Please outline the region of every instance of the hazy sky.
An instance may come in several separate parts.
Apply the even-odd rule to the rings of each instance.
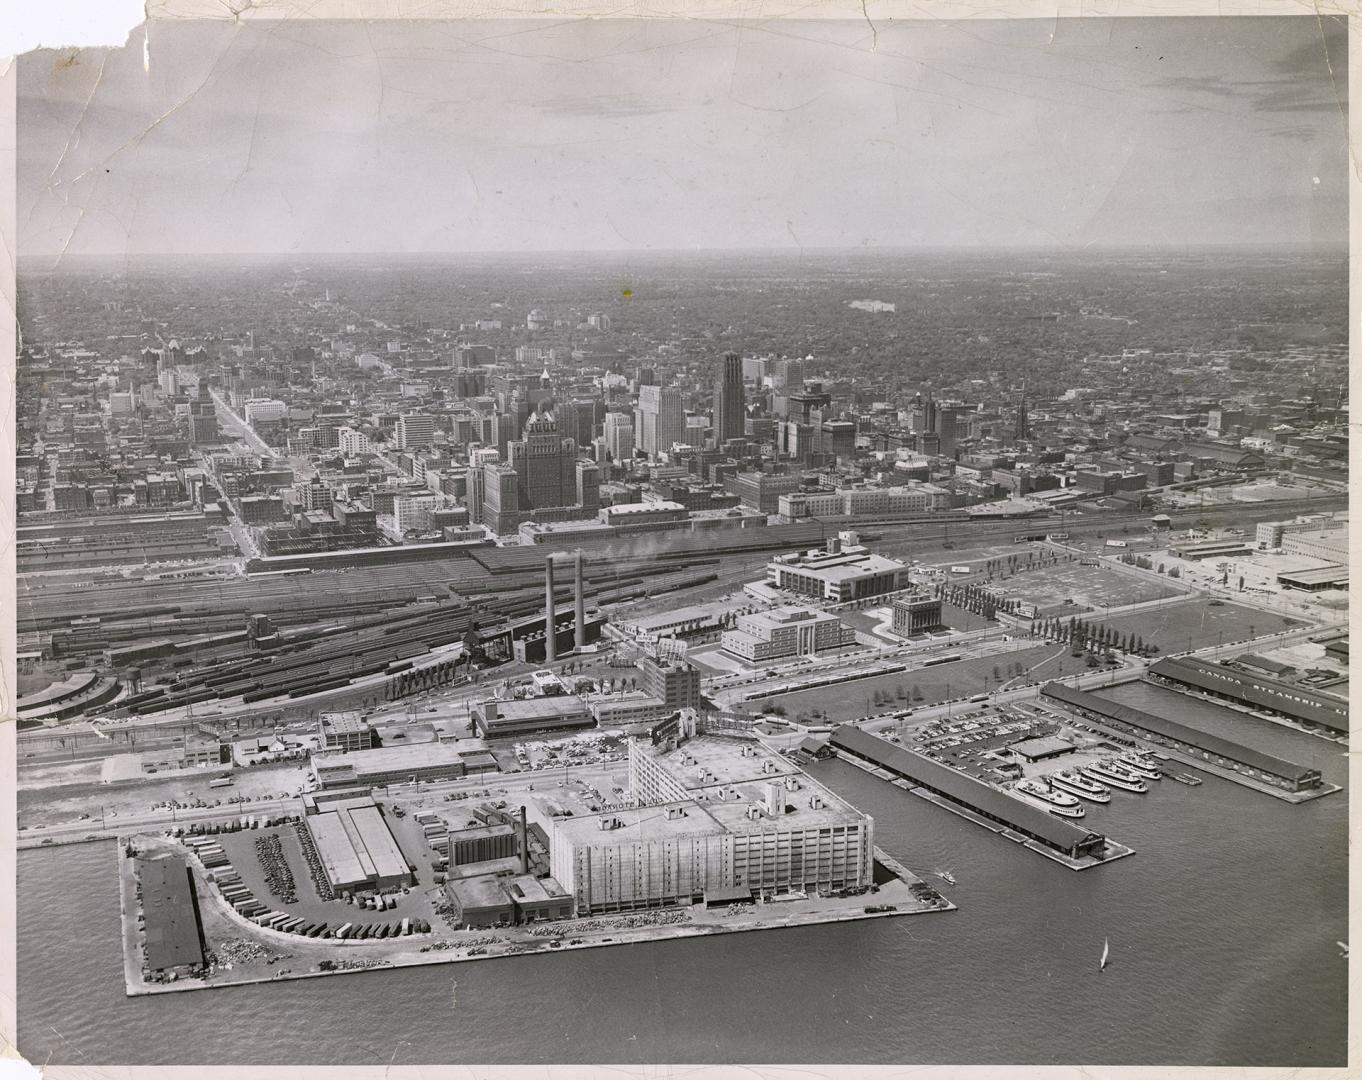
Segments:
[[[1347,236],[1345,23],[1298,18],[934,22],[821,22],[720,23],[703,21],[158,23],[117,51],[28,54],[19,67],[19,213],[21,254],[652,249],[1342,242]]]

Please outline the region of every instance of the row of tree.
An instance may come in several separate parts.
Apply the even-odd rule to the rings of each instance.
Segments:
[[[1159,651],[1158,645],[1147,645],[1141,636],[1127,632],[1123,633],[1106,624],[1095,624],[1072,616],[1066,621],[1057,616],[1048,618],[1033,620],[1030,627],[1030,636],[1073,646],[1074,648],[1097,652],[1117,650],[1143,656],[1150,656]]]
[[[999,611],[1013,611],[1020,602],[1016,599],[1002,599],[984,585],[977,584],[955,585],[948,583],[939,583],[936,588],[936,596],[943,601],[987,619],[994,619]]]

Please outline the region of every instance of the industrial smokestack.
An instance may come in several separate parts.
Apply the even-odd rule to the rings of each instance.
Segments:
[[[555,589],[554,576],[553,557],[550,553],[546,561],[545,626],[545,652],[546,662],[553,662],[556,658],[556,626],[554,593]]]
[[[519,809],[518,822],[517,828],[520,864],[520,874],[528,874],[529,870],[526,813],[526,807],[522,805]]]
[[[575,649],[580,652],[587,644],[586,631],[583,571],[583,560],[582,553],[579,548],[574,555],[575,615],[574,627],[575,631]]]

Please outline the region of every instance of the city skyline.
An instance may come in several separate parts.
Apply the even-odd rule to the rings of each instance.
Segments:
[[[1343,24],[1307,18],[1011,21],[959,25],[858,23],[750,24],[620,22],[395,26],[322,23],[276,28],[157,24],[145,69],[140,29],[123,49],[65,65],[40,52],[20,60],[20,252],[55,259],[74,254],[269,254],[751,250],[1325,244],[1343,241],[1347,221]]]

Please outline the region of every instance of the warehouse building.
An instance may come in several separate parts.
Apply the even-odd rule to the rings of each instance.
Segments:
[[[829,744],[838,752],[888,771],[982,817],[995,822],[1071,859],[1102,858],[1107,842],[1105,836],[1054,817],[1041,808],[1009,795],[999,789],[920,754],[894,745],[851,725],[843,725],[834,732]]]
[[[1147,712],[1109,701],[1090,693],[1052,682],[1043,687],[1042,694],[1082,715],[1096,719],[1110,727],[1161,746],[1176,750],[1292,792],[1320,787],[1322,782],[1319,771],[1269,755]]]
[[[1263,709],[1337,733],[1346,734],[1349,728],[1348,704],[1345,700],[1252,672],[1190,658],[1165,658],[1148,669],[1152,679],[1181,688],[1186,688],[1244,706]]]
[[[1347,590],[1349,581],[1349,568],[1341,565],[1331,565],[1312,569],[1277,573],[1276,582],[1284,588],[1310,592],[1316,592],[1334,590]]]
[[[327,802],[316,807],[318,812],[306,815],[305,819],[327,878],[336,892],[385,889],[410,884],[414,878],[411,869],[374,800],[366,795]]]
[[[1301,556],[1320,559],[1333,563],[1347,563],[1350,557],[1348,528],[1344,526],[1330,529],[1304,531],[1282,537],[1281,550],[1284,555]]]
[[[598,814],[553,818],[550,844],[552,874],[573,897],[577,915],[837,889],[871,884],[873,872],[873,822],[780,756],[756,745],[716,738],[686,737],[692,726],[672,722],[663,726],[674,735],[657,741],[637,739],[630,743],[630,788],[642,806]]]
[[[587,704],[579,697],[568,695],[553,695],[524,699],[500,700],[490,699],[471,705],[472,720],[479,734],[486,738],[509,737],[541,732],[594,727],[596,720]]]
[[[323,789],[358,786],[372,787],[406,783],[454,780],[476,771],[485,771],[485,753],[476,751],[461,751],[451,745],[426,743],[353,751],[346,753],[316,753],[311,756],[311,768],[316,784]]]
[[[204,945],[197,901],[189,868],[177,857],[138,860],[137,874],[142,890],[142,910],[145,917],[146,966],[153,973],[182,975],[202,967],[204,962]]]
[[[452,879],[445,884],[445,894],[451,904],[456,924],[464,928],[482,928],[541,922],[572,917],[573,899],[553,877],[537,878],[529,874],[486,874]]]
[[[325,749],[345,751],[366,750],[373,748],[373,732],[371,726],[356,712],[341,712],[339,713],[324,713],[320,716],[318,731]]]

